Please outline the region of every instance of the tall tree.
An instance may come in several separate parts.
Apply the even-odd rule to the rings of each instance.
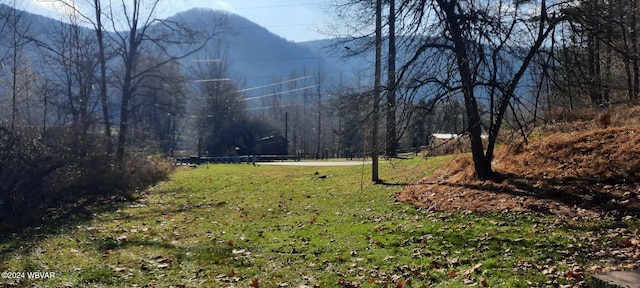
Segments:
[[[395,0],[389,0],[389,4],[388,27],[389,31],[388,50],[387,82],[386,125],[386,153],[387,157],[395,157],[397,153],[396,148],[398,142],[396,122],[396,111],[397,107],[396,100],[396,42],[395,24],[396,20]]]
[[[10,68],[9,66],[10,90],[11,99],[10,104],[11,110],[10,114],[11,116],[10,125],[12,131],[16,129],[20,107],[18,106],[20,90],[19,84],[20,74],[24,72],[26,68],[23,64],[25,60],[24,49],[33,39],[30,34],[31,22],[25,17],[23,12],[15,8],[18,4],[16,0],[13,0],[12,7],[3,5],[1,8],[3,10],[0,16],[3,23],[2,30],[8,33],[4,42],[7,47],[7,54],[1,58],[9,60]]]
[[[183,74],[181,65],[176,62],[171,62],[161,66],[156,66],[157,58],[140,56],[137,70],[144,70],[148,67],[154,66],[155,68],[147,71],[145,77],[139,82],[135,97],[132,100],[130,112],[131,116],[131,124],[134,128],[131,132],[132,140],[147,148],[151,146],[157,148],[165,155],[170,155],[175,150],[177,143],[178,123],[186,115],[186,78]]]
[[[104,129],[105,147],[107,153],[111,154],[113,151],[111,135],[111,120],[109,108],[108,97],[107,72],[108,50],[107,43],[105,43],[103,17],[104,16],[103,3],[101,0],[85,0],[91,6],[93,15],[84,14],[83,12],[75,2],[70,3],[64,0],[58,0],[57,2],[67,9],[66,10],[71,11],[71,16],[75,17],[76,21],[81,20],[89,23],[95,32],[98,53],[97,54],[97,62],[99,66],[99,76],[97,76],[97,81],[99,86],[100,96],[100,101],[102,113],[102,120]]]
[[[560,5],[553,6],[555,10],[550,18],[546,1],[516,1],[462,0],[433,0],[429,1],[403,1],[400,9],[405,29],[404,39],[408,39],[403,48],[408,51],[398,72],[397,78],[400,85],[430,93],[433,99],[445,99],[442,97],[460,97],[464,103],[466,130],[470,138],[472,154],[476,176],[483,180],[494,176],[492,168],[493,152],[508,109],[517,102],[520,84],[531,62],[539,53],[543,44],[559,19]]]
[[[326,76],[322,68],[319,68],[316,75],[314,76],[316,100],[317,109],[316,130],[316,153],[321,153],[321,149],[326,146],[325,142],[323,138],[323,127],[322,123],[323,117],[323,107],[322,100],[323,102],[324,84]]]
[[[379,165],[378,161],[379,151],[378,143],[379,125],[379,115],[381,96],[381,61],[382,54],[381,50],[382,46],[382,0],[376,0],[376,4],[375,49],[375,69],[373,93],[373,109],[372,116],[373,120],[371,137],[372,149],[371,153],[372,161],[372,173],[371,178],[373,182],[380,182],[379,173]]]
[[[66,101],[58,104],[58,108],[64,109],[64,111],[72,116],[72,123],[81,139],[85,136],[94,119],[92,111],[93,93],[93,88],[96,83],[95,74],[97,70],[98,63],[94,57],[97,50],[94,39],[87,29],[81,27],[76,14],[69,14],[67,19],[68,23],[59,22],[56,26],[51,28],[51,33],[36,41],[43,53],[46,64],[48,68],[46,73],[57,87],[60,95],[64,95]]]
[[[564,11],[566,21],[560,30],[562,34],[562,53],[556,55],[555,65],[563,78],[571,76],[573,83],[567,83],[566,79],[556,79],[555,90],[559,92],[557,96],[566,96],[568,91],[574,92],[570,96],[572,100],[582,100],[583,96],[588,96],[588,106],[602,107],[623,100],[618,95],[626,94],[628,101],[635,102],[638,92],[640,73],[638,53],[636,1],[619,1],[583,0],[572,3]]]
[[[182,18],[178,21],[155,18],[156,11],[161,0],[138,0],[128,1],[122,0],[117,4],[110,2],[108,15],[112,27],[115,32],[111,34],[122,63],[123,76],[120,80],[121,92],[119,128],[115,156],[118,163],[124,163],[126,145],[129,128],[129,116],[130,104],[141,80],[149,70],[186,57],[195,53],[205,46],[208,42],[219,30],[214,26],[206,34],[201,31],[197,31],[188,26]],[[155,51],[159,60],[153,67],[148,67],[143,70],[137,70],[137,60],[143,50]]]
[[[98,46],[98,60],[100,72],[99,81],[101,106],[102,108],[102,114],[104,125],[104,132],[106,152],[110,154],[112,153],[111,127],[111,122],[109,108],[108,97],[107,74],[106,75],[107,65],[106,48],[104,40],[104,29],[102,19],[103,14],[102,9],[101,0],[93,0],[95,16],[94,29],[96,34],[96,38]]]
[[[447,24],[446,32],[452,39],[453,49],[462,86],[468,122],[467,127],[471,140],[471,148],[477,178],[486,179],[493,177],[492,163],[494,150],[505,114],[514,99],[516,90],[529,65],[542,46],[547,37],[554,27],[556,19],[548,19],[546,1],[542,0],[538,9],[539,15],[529,15],[529,19],[524,19],[516,13],[512,15],[491,15],[491,10],[501,12],[504,7],[493,7],[486,5],[487,9],[481,9],[471,3],[461,4],[455,0],[451,1],[438,0],[438,5],[442,10],[442,14]],[[477,52],[473,56],[485,54],[484,47],[480,47],[475,51],[466,45],[466,35],[475,32],[467,27],[475,27],[479,40],[490,45],[492,62],[495,70],[491,72],[489,91],[490,118],[487,126],[488,138],[486,149],[483,144],[481,114],[474,91],[476,86],[481,83],[472,69],[471,63],[480,67],[481,63],[470,61],[470,52]],[[505,66],[500,67],[495,64],[502,56],[504,49],[517,49],[511,55],[517,57],[519,63],[508,72]],[[531,32],[522,52],[520,47],[513,47],[508,43],[515,38],[518,32]],[[496,26],[511,32],[497,34],[482,29],[488,25]],[[533,22],[533,25],[521,27],[520,23],[524,20]],[[490,60],[481,58],[480,61]],[[468,9],[463,8],[471,4]]]
[[[532,17],[524,20],[518,13],[521,5],[516,5],[515,12],[502,12],[507,10],[504,3],[500,3],[496,6],[482,2],[450,0],[436,0],[439,18],[444,22],[443,33],[450,41],[449,46],[454,56],[468,119],[467,128],[471,142],[471,148],[476,176],[481,179],[488,179],[494,176],[492,168],[493,153],[505,114],[515,97],[516,90],[529,65],[554,27],[553,19],[548,19],[546,1],[542,0],[538,9],[540,15],[522,15]],[[490,110],[490,118],[487,124],[482,123],[481,112],[476,87],[483,84],[483,78],[489,75],[488,91]],[[513,41],[518,33],[531,33],[527,43],[523,43],[524,51],[519,47],[514,47]],[[505,53],[517,58],[519,63],[514,67],[500,66],[496,63],[504,61]],[[488,135],[486,150],[483,142],[483,128],[486,124]],[[485,63],[493,63],[485,71],[481,70]],[[533,25],[520,26],[523,21],[531,21]],[[488,27],[496,27],[496,30],[489,30]]]
[[[195,69],[194,73],[198,79],[196,88],[199,95],[195,114],[197,122],[198,138],[202,139],[201,146],[204,151],[210,155],[228,155],[234,152],[235,144],[230,139],[228,132],[232,130],[237,121],[244,117],[245,103],[241,101],[239,92],[236,86],[229,78],[229,62],[224,59],[223,55],[218,52],[220,54],[207,56],[195,63]]]

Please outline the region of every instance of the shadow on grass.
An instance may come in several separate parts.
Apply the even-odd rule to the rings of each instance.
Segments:
[[[405,186],[410,185],[410,183],[404,182],[388,182],[384,180],[382,180],[375,184],[377,184],[385,186]]]
[[[83,206],[73,208],[63,212],[59,212],[44,219],[38,223],[34,223],[29,227],[20,227],[21,229],[17,231],[5,232],[0,233],[0,263],[3,262],[17,251],[22,250],[28,251],[37,246],[39,242],[53,235],[62,235],[77,226],[81,226],[94,218],[93,215],[108,212],[112,212],[122,208],[130,204],[132,199],[118,199],[98,202],[94,204]]]
[[[548,200],[563,204],[569,207],[575,207],[598,212],[611,212],[634,215],[640,214],[640,199],[623,195],[629,189],[634,189],[636,182],[630,182],[625,179],[593,178],[588,179],[571,177],[526,177],[509,173],[499,175],[491,181],[477,181],[470,183],[438,182],[438,186],[469,189],[485,193],[499,193],[519,197],[531,197],[538,200]],[[548,207],[538,206],[526,207],[535,212],[546,214],[551,214]]]

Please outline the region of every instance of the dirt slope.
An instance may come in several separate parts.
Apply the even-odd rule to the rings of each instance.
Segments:
[[[527,212],[548,213],[565,216],[600,217],[604,214],[631,214],[640,212],[640,125],[627,126],[569,133],[558,133],[533,142],[528,145],[502,147],[497,151],[493,168],[501,176],[495,181],[479,181],[474,179],[472,162],[469,156],[461,156],[448,165],[438,170],[418,183],[407,187],[397,195],[397,200],[429,209],[449,211],[516,212]]]

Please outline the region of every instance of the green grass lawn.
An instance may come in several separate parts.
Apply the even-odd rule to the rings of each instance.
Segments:
[[[589,266],[594,264],[593,251],[608,238],[595,241],[592,233],[609,227],[638,226],[637,219],[624,222],[600,221],[589,223],[559,219],[549,216],[430,212],[394,202],[394,196],[405,184],[414,182],[452,158],[442,157],[428,160],[420,158],[381,163],[381,176],[387,185],[373,185],[370,181],[370,166],[329,167],[257,166],[242,164],[218,164],[178,170],[170,179],[144,192],[138,201],[95,207],[90,217],[79,215],[18,234],[4,235],[0,244],[0,272],[18,272],[2,276],[15,278],[0,279],[0,286],[79,287],[345,287],[463,287],[471,285],[498,287],[526,287],[577,283],[589,274]],[[31,279],[21,272],[55,272],[54,278]]]

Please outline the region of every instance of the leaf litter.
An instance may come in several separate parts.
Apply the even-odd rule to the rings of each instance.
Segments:
[[[440,211],[511,212],[524,212],[596,219],[606,216],[614,216],[637,215],[640,210],[640,160],[640,126],[627,126],[615,128],[603,129],[580,132],[555,134],[526,145],[522,144],[500,147],[492,164],[497,175],[493,180],[481,181],[475,179],[471,157],[467,155],[461,156],[415,184],[407,187],[396,196],[399,201]]]
[[[582,280],[585,273],[596,273],[640,268],[640,235],[637,223],[631,227],[620,227],[637,220],[640,210],[640,132],[640,125],[626,126],[567,133],[559,133],[525,144],[504,146],[497,149],[493,165],[497,178],[485,181],[476,180],[470,155],[459,156],[448,165],[443,166],[417,183],[406,187],[395,196],[397,201],[408,203],[429,211],[532,214],[554,216],[556,227],[569,227],[587,224],[601,228],[583,233],[576,233],[572,243],[601,243],[588,247],[569,246],[569,250],[559,251],[570,259],[584,257],[598,261],[590,267],[584,268],[569,260],[559,263],[540,265],[519,262],[520,268],[534,268],[553,280],[562,277],[573,280]],[[612,225],[599,224],[609,220]],[[569,267],[565,270],[558,270],[559,266]],[[540,227],[538,233],[545,231],[545,227]]]
[[[190,232],[174,227],[182,216],[185,220],[181,227],[197,226],[189,223],[199,219],[184,217],[184,212],[152,210],[153,225],[122,221],[78,227],[91,240],[106,240],[106,256],[101,259],[118,275],[173,275],[189,267],[178,282],[207,284],[223,287],[318,287],[324,287],[414,287],[411,283],[443,287],[459,285],[489,287],[509,286],[502,279],[524,278],[530,286],[557,285],[561,283],[581,283],[587,274],[618,268],[631,268],[638,260],[638,226],[594,225],[605,229],[584,229],[574,235],[560,230],[572,228],[574,221],[595,220],[599,214],[609,218],[634,219],[624,211],[600,209],[583,205],[560,210],[537,210],[527,206],[505,210],[442,209],[448,206],[430,204],[419,209],[391,203],[392,210],[372,203],[389,194],[360,193],[359,200],[330,210],[319,204],[296,202],[279,194],[272,206],[239,206],[227,198],[224,207],[208,208],[208,213],[223,209],[236,215],[239,223],[246,223],[247,216],[266,214],[258,226],[234,225],[233,218],[201,216],[207,230]],[[127,250],[142,249],[138,243],[168,244],[161,250],[131,252],[134,261],[120,263]],[[534,198],[535,193],[528,193],[511,202],[506,200],[492,206],[517,204],[521,199]],[[469,211],[508,212],[499,217],[484,217],[484,213],[473,213]],[[88,255],[87,245],[71,249],[70,254]],[[549,255],[535,256],[524,255],[521,249],[530,249],[538,253],[550,251]],[[189,253],[219,254],[220,258],[193,256]],[[202,245],[213,249],[187,249],[183,256],[179,252],[191,246]],[[553,214],[553,218],[523,216],[519,214]],[[202,259],[194,262],[198,267],[183,266],[183,260]],[[600,188],[613,190],[617,183],[606,183]],[[584,257],[599,260],[585,265]],[[459,204],[452,193],[448,203]],[[508,193],[493,191],[495,197]],[[428,178],[418,185],[430,185]],[[441,174],[435,181],[448,179]],[[436,189],[428,192],[437,194],[443,191]],[[471,203],[475,198],[460,198]],[[201,243],[187,241],[196,237]],[[269,222],[271,218],[283,218],[278,221]],[[474,195],[467,190],[462,196]],[[342,232],[354,233],[353,238]],[[530,153],[523,150],[518,155]],[[170,195],[175,199],[182,195]],[[487,186],[496,184],[482,183]]]

